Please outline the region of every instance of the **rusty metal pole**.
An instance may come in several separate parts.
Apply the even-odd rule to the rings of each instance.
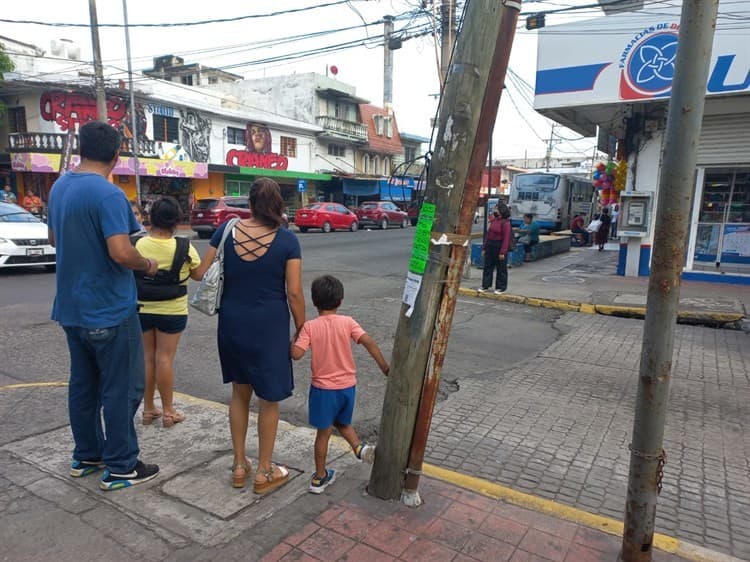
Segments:
[[[634,423],[622,550],[619,559],[625,562],[649,562],[652,558],[655,516],[664,460],[663,438],[672,365],[674,338],[679,301],[681,271],[683,267],[691,201],[694,184],[699,136],[702,123],[708,73],[719,0],[685,0],[683,3],[673,85],[665,134],[664,150],[659,181],[653,248]]]
[[[383,499],[401,499],[409,505],[419,505],[415,477],[420,470],[458,289],[465,254],[467,249],[488,148],[490,128],[495,119],[516,24],[521,5],[519,1],[474,0],[467,4],[463,28],[458,38],[441,105],[436,145],[431,163],[425,196],[419,218],[404,301],[412,303],[401,308],[379,434],[378,451],[368,487],[370,493]],[[409,474],[409,494],[404,488],[404,475]]]

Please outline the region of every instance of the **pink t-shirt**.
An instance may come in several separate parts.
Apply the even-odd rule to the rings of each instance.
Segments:
[[[337,314],[320,316],[305,323],[295,344],[299,348],[303,350],[311,349],[312,385],[321,389],[342,389],[356,385],[356,368],[351,347],[351,341],[358,343],[365,332],[353,318]]]

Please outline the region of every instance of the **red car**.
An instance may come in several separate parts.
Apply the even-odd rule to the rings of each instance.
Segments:
[[[359,226],[359,222],[357,216],[343,205],[336,203],[331,203],[321,202],[307,205],[296,212],[294,223],[302,233],[306,232],[311,228],[318,228],[327,233],[336,230],[348,229],[353,232],[358,230]]]
[[[378,226],[384,230],[393,225],[397,225],[403,228],[409,227],[410,221],[409,216],[392,202],[387,201],[363,202],[356,211],[357,217],[361,225],[371,225]]]
[[[205,239],[210,238],[219,226],[227,220],[233,218],[247,219],[251,217],[251,212],[249,206],[247,197],[235,197],[227,196],[215,198],[198,200],[191,211],[191,228],[198,234],[199,238]]]

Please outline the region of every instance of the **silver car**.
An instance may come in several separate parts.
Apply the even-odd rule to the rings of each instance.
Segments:
[[[0,268],[42,265],[52,272],[55,268],[56,258],[55,248],[49,243],[47,226],[44,222],[21,207],[13,204],[5,203],[0,203]]]

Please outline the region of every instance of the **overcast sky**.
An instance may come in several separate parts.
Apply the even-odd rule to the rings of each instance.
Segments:
[[[355,85],[359,95],[381,106],[383,87],[383,46],[359,47],[297,60],[276,61],[263,64],[246,64],[318,48],[383,35],[382,25],[363,27],[363,22],[375,22],[389,14],[398,16],[416,10],[418,0],[354,0],[350,3],[296,13],[229,23],[217,23],[188,27],[132,28],[131,39],[134,70],[150,69],[153,57],[165,54],[176,54],[191,62],[220,67],[243,64],[227,70],[250,78],[304,72],[326,73],[326,66],[337,66],[339,80]],[[551,123],[530,109],[531,91],[523,83],[534,84],[537,36],[520,26],[513,48],[510,67],[518,78],[507,79],[494,136],[494,157],[543,156]],[[430,119],[434,114],[439,89],[435,45],[431,34],[404,41],[402,49],[394,51],[394,106],[401,131],[430,137]],[[336,0],[283,0],[269,3],[228,0],[161,2],[150,0],[128,0],[129,23],[172,23],[243,16],[329,3]],[[88,0],[28,0],[22,3],[3,0],[2,15],[4,19],[75,23],[88,23]],[[91,61],[91,38],[88,28],[54,27],[0,22],[0,35],[35,44],[49,53],[51,40],[57,38],[72,39],[81,49],[82,61]],[[100,32],[103,58],[109,74],[126,68],[124,34],[122,28],[103,28]],[[99,23],[123,23],[122,2],[118,0],[98,0]],[[583,152],[590,155],[594,142],[589,139],[576,142],[565,141],[556,146],[554,154],[561,156]],[[259,47],[256,43],[354,26],[358,29],[275,45]],[[396,22],[395,29],[408,28],[414,33],[427,30],[429,19],[422,17],[412,22],[407,18]],[[588,10],[581,14],[547,17],[547,23],[563,23],[575,18],[598,16],[597,10]],[[546,4],[526,2],[523,10],[538,9]],[[569,138],[579,137],[575,133],[561,128],[560,133]],[[568,0],[568,4],[580,5],[584,0]],[[71,63],[71,69],[82,69],[76,63]],[[562,6],[559,0],[549,7]]]

